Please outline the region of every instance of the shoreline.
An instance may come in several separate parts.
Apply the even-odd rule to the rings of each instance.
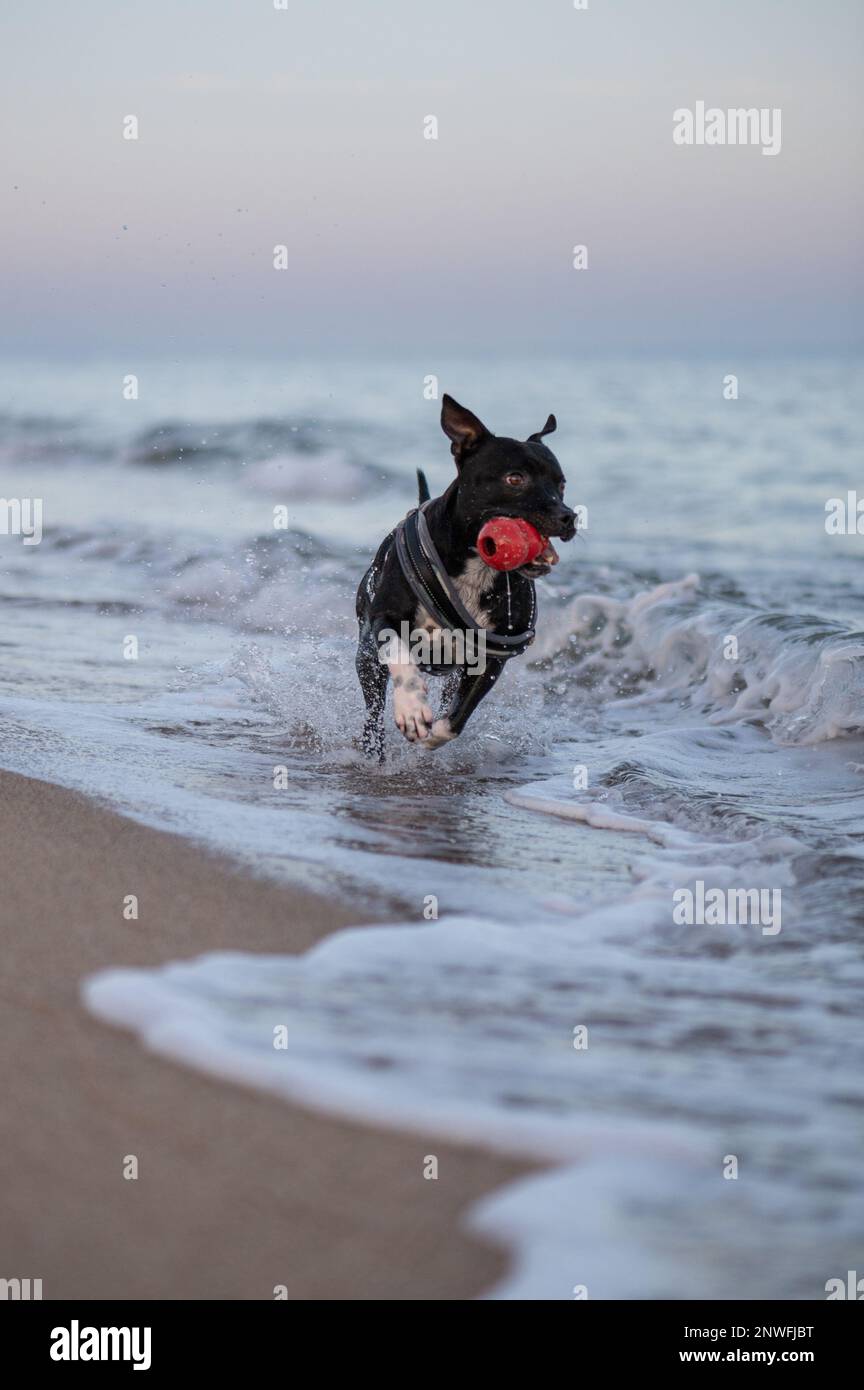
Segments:
[[[3,771],[0,775],[0,841],[4,848],[1,1046],[8,1063],[0,1121],[2,1277],[42,1279],[44,1299],[272,1299],[276,1285],[285,1285],[288,1299],[461,1300],[479,1296],[506,1274],[510,1255],[466,1233],[460,1223],[467,1206],[492,1189],[543,1166],[442,1140],[345,1121],[187,1070],[145,1051],[133,1036],[100,1023],[85,1012],[78,995],[83,977],[110,966],[150,966],[219,949],[300,953],[340,927],[356,924],[356,916],[341,903],[258,878],[176,835],[148,828],[63,787]],[[423,1179],[423,1158],[431,1149],[438,1158],[438,1181]],[[124,919],[124,898],[138,897],[138,920]],[[123,1178],[127,1157],[138,1158],[138,1179]]]

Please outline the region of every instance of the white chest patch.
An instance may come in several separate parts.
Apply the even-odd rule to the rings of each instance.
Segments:
[[[489,623],[486,604],[490,596],[495,576],[493,571],[477,556],[472,556],[468,561],[462,575],[454,582],[464,605],[476,619],[479,625],[485,626]]]
[[[493,571],[477,556],[472,556],[468,560],[462,574],[453,580],[455,587],[463,604],[479,626],[485,627],[489,625],[489,617],[486,604],[490,596],[495,576]],[[437,627],[426,609],[419,606],[415,616],[415,627],[431,630]]]

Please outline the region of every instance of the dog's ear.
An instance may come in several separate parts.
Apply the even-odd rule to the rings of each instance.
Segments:
[[[540,442],[543,436],[555,431],[557,427],[557,422],[554,414],[550,413],[544,426],[541,430],[530,435],[527,442]]]
[[[477,445],[481,440],[489,436],[489,432],[479,419],[469,410],[461,406],[450,395],[444,394],[442,400],[441,421],[442,429],[451,441],[451,451],[456,461],[457,467],[460,467],[464,459]]]

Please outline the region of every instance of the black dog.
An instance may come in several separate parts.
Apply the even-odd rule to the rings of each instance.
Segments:
[[[418,471],[421,505],[385,539],[357,591],[357,613],[360,629],[356,667],[368,711],[360,744],[367,754],[383,759],[383,716],[388,678],[393,677],[395,723],[407,740],[431,750],[459,735],[474,709],[493,686],[509,657],[520,654],[534,640],[535,578],[547,573],[559,558],[550,543],[536,561],[508,573],[494,571],[481,560],[477,550],[477,533],[487,520],[500,516],[524,518],[544,536],[571,540],[577,528],[574,512],[563,503],[565,481],[560,465],[541,438],[557,428],[554,416],[525,442],[492,435],[474,414],[444,395],[440,422],[450,441],[458,475],[442,496],[431,501],[424,476]],[[449,672],[441,713],[435,719],[427,701],[427,687],[421,671]],[[405,639],[410,632],[447,648],[445,656],[414,653]],[[464,651],[453,656],[453,634],[462,636]]]

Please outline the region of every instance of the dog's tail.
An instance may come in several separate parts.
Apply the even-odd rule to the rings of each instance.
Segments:
[[[419,504],[422,504],[430,499],[431,495],[425,474],[422,470],[417,469],[418,488],[419,496]]]

